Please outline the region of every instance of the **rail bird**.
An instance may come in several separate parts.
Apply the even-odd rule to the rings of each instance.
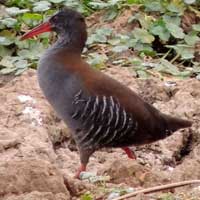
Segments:
[[[38,26],[29,32],[22,36],[22,40],[27,39],[44,32],[55,31],[58,35],[58,39],[41,57],[38,66],[38,78],[41,89],[49,102],[60,117],[72,131],[72,135],[79,149],[81,165],[76,174],[76,177],[79,177],[80,173],[85,170],[90,156],[97,150],[106,147],[120,147],[127,153],[128,157],[134,159],[136,155],[128,148],[133,145],[142,145],[154,142],[167,137],[180,128],[191,127],[192,121],[181,119],[164,114],[143,100],[133,91],[116,80],[93,68],[82,59],[81,55],[87,39],[87,30],[84,17],[79,13],[68,8],[64,8],[52,16],[49,20]]]

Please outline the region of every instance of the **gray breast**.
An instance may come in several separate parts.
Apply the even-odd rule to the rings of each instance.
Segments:
[[[39,84],[44,94],[48,101],[52,106],[60,118],[64,120],[70,128],[75,129],[79,128],[79,126],[78,122],[71,117],[71,114],[75,111],[75,107],[72,103],[74,99],[74,96],[81,88],[82,90],[80,81],[75,75],[68,73],[58,62],[57,64],[55,60],[48,60],[46,63],[45,60],[41,60],[38,69],[38,78]]]

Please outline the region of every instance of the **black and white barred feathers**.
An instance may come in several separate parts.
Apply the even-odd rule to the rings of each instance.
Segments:
[[[118,101],[111,96],[108,97],[104,96],[91,96],[87,98],[82,97],[82,91],[80,90],[74,97],[73,106],[74,104],[75,110],[73,114],[72,113],[72,118],[80,121],[82,127],[80,130],[76,130],[75,137],[76,142],[81,146],[85,148],[92,148],[97,149],[103,147],[118,147],[122,146],[127,145],[133,141],[129,139],[133,137],[138,128],[138,124],[130,113],[127,113],[123,107],[122,107]]]

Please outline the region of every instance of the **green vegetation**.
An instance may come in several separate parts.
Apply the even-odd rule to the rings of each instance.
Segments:
[[[93,200],[94,199],[90,193],[88,192],[86,193],[81,196],[81,200]]]
[[[200,40],[200,14],[199,10],[200,6],[200,0],[158,0],[154,1],[150,0],[110,0],[106,1],[96,0],[84,0],[80,1],[76,0],[45,0],[41,1],[33,0],[10,0],[0,7],[1,12],[0,19],[0,73],[5,74],[13,73],[17,75],[21,73],[30,67],[35,68],[38,60],[43,51],[49,46],[55,38],[49,33],[42,34],[38,39],[32,39],[25,41],[18,41],[21,35],[35,26],[64,6],[72,7],[82,13],[87,17],[94,15],[99,11],[101,16],[101,21],[97,20],[98,28],[90,28],[87,46],[84,51],[84,55],[90,64],[98,68],[103,68],[110,65],[130,66],[135,72],[137,76],[145,78],[157,71],[162,75],[167,74],[184,78],[192,76],[200,79],[200,64],[198,60],[195,56],[195,51],[199,51],[199,49],[195,50],[195,46]],[[115,23],[119,19],[121,14],[135,7],[136,11],[128,17],[127,26],[134,25],[131,31],[120,31],[110,28],[109,24]],[[184,30],[184,21],[183,16],[186,17],[188,12],[192,12],[197,20],[193,24],[189,24],[188,30]],[[131,56],[120,56],[127,51],[132,52]],[[107,27],[102,25],[107,23]],[[134,51],[137,55],[132,55]],[[148,61],[144,60],[148,57]]]

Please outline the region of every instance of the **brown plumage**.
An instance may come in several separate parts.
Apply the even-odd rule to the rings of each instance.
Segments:
[[[181,128],[189,127],[193,124],[189,121],[173,117],[163,114],[152,106],[143,100],[134,92],[125,86],[101,72],[90,67],[81,57],[81,53],[84,47],[87,37],[86,27],[84,19],[79,13],[69,9],[64,9],[48,19],[49,21],[37,27],[30,32],[24,35],[21,39],[26,39],[40,33],[53,30],[57,32],[59,37],[57,41],[40,59],[38,71],[38,77],[40,86],[48,100],[58,114],[73,131],[73,136],[78,146],[80,154],[81,166],[77,174],[78,177],[80,172],[86,169],[89,158],[94,151],[103,147],[121,147],[131,159],[135,158],[135,156],[128,147],[132,145],[140,145],[150,143],[165,138],[170,135],[175,131]]]

